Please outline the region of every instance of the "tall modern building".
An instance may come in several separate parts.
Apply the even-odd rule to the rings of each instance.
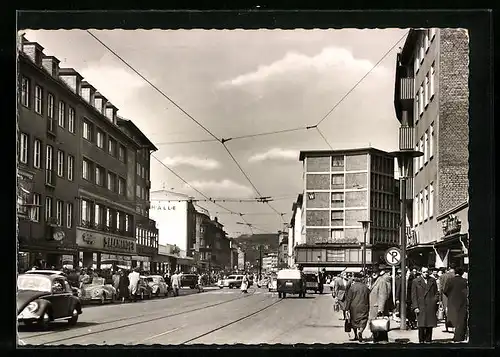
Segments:
[[[317,266],[342,267],[362,267],[362,245],[364,234],[360,220],[369,220],[373,221],[367,234],[366,261],[368,265],[382,263],[383,253],[389,246],[398,245],[399,205],[398,189],[394,175],[394,159],[389,153],[373,148],[361,148],[359,149],[328,151],[302,151],[299,159],[303,161],[304,175],[303,214],[305,218],[300,231],[304,230],[305,241],[295,246],[295,263],[306,267]],[[295,220],[295,227],[299,223]]]
[[[19,251],[18,258],[20,271],[34,265],[45,266],[80,265],[99,267],[106,262],[116,265],[132,266],[132,257],[138,255],[135,233],[137,217],[136,182],[135,167],[138,152],[144,147],[121,128],[118,122],[117,109],[73,68],[59,68],[59,60],[53,56],[46,56],[41,45],[22,38],[18,59],[19,82],[18,123],[18,173],[23,194],[19,198]]]
[[[305,219],[303,207],[304,205],[303,194],[299,194],[296,201],[292,206],[292,215],[291,220],[289,226],[289,241],[288,246],[289,266],[292,267],[296,265],[295,258],[295,253],[294,249],[297,245],[306,243],[305,236]]]
[[[395,92],[395,109],[397,117],[401,124],[399,131],[399,149],[413,149],[423,152],[423,156],[414,160],[406,203],[408,215],[408,251],[410,263],[418,266],[433,265],[440,267],[452,264],[468,264],[468,91],[468,66],[469,44],[467,31],[460,29],[427,29],[410,31],[403,48],[397,57]]]

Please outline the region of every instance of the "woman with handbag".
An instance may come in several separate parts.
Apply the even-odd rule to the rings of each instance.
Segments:
[[[346,320],[345,331],[350,333],[351,327],[354,333],[354,340],[362,342],[363,339],[362,334],[367,325],[369,312],[369,299],[370,291],[366,285],[362,281],[363,277],[360,273],[356,273],[353,282],[348,290],[346,294]]]

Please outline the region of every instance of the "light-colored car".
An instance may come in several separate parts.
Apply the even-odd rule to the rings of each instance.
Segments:
[[[93,277],[91,284],[82,284],[80,289],[78,289],[78,296],[82,302],[87,302],[94,301],[98,302],[102,304],[108,301],[113,301],[116,299],[117,293],[116,289],[110,284],[105,284],[105,279],[100,277]]]
[[[277,279],[276,277],[272,277],[269,281],[268,284],[268,288],[269,292],[273,291],[277,291]]]
[[[231,289],[234,288],[240,288],[243,280],[244,275],[230,275],[222,281],[222,284],[218,286],[221,289],[225,287],[227,287]]]
[[[152,291],[153,296],[157,297],[162,296],[166,297],[168,294],[168,287],[163,277],[159,275],[149,275],[151,276],[147,276],[143,277],[144,281],[148,284]]]

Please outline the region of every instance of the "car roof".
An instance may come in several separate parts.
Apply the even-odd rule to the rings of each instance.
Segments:
[[[60,276],[64,277],[65,275],[62,271],[52,270],[31,270],[24,273],[30,275],[35,274],[39,275],[52,276]]]
[[[26,274],[21,274],[18,276],[32,276],[43,277],[48,279],[52,281],[53,279],[58,278],[66,279],[67,278],[63,275],[59,274],[53,274],[41,273],[43,274],[31,273],[27,274],[25,273]]]

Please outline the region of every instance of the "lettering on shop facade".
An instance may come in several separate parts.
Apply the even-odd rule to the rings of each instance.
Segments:
[[[150,209],[155,210],[166,210],[170,211],[172,210],[176,210],[176,206],[160,205],[156,204],[152,204],[150,207]]]
[[[111,237],[103,237],[103,248],[106,249],[115,250],[119,250],[129,252],[134,252],[135,250],[135,242],[134,242],[127,240]]]
[[[92,248],[90,249],[102,250],[112,252],[135,253],[137,248],[134,240],[112,236],[80,229],[77,229],[76,242],[79,247]]]

